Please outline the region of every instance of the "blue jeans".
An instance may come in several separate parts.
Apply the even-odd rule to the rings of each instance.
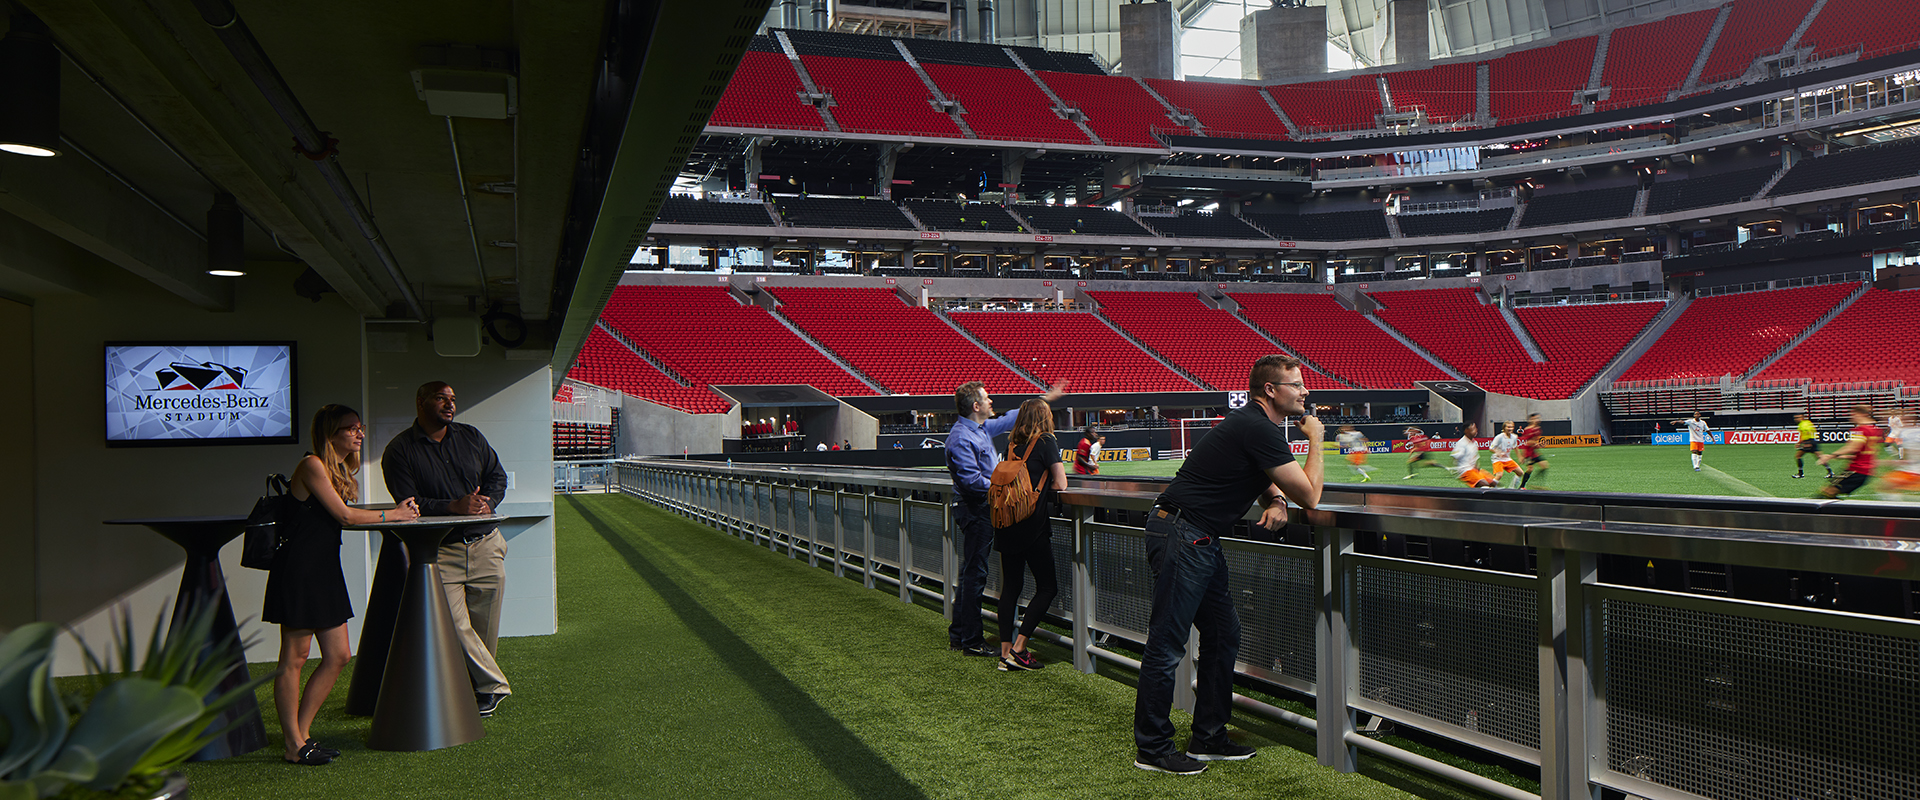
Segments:
[[[1230,713],[1234,667],[1241,638],[1241,626],[1228,590],[1229,571],[1219,541],[1194,544],[1209,534],[1181,519],[1160,518],[1157,511],[1150,514],[1146,542],[1148,562],[1154,573],[1153,605],[1136,695],[1135,724],[1136,748],[1140,756],[1161,756],[1174,752],[1174,728],[1169,718],[1177,665],[1185,654],[1190,628],[1199,629],[1196,702],[1190,742],[1213,744],[1223,742]]]
[[[981,616],[981,605],[993,539],[990,511],[984,500],[974,504],[962,497],[955,500],[952,510],[962,560],[952,620],[949,627],[950,647],[971,647],[984,644]]]

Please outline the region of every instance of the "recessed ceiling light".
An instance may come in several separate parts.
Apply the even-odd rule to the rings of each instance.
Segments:
[[[240,277],[246,275],[245,271],[222,269],[216,269],[212,270],[208,270],[207,274],[220,277]]]

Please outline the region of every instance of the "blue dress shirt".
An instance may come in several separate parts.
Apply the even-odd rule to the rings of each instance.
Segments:
[[[990,475],[1000,460],[992,437],[1011,431],[1018,415],[1010,411],[981,424],[964,417],[957,420],[950,431],[945,448],[948,468],[957,490],[978,500],[984,499],[990,486]]]

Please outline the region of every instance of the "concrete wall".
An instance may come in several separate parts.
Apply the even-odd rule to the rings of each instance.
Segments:
[[[366,408],[362,388],[363,349],[358,315],[332,294],[315,304],[294,296],[288,288],[300,265],[254,263],[248,276],[236,280],[233,312],[206,312],[118,270],[99,270],[90,280],[86,292],[49,292],[33,298],[30,339],[32,412],[18,432],[32,444],[24,460],[34,468],[32,522],[0,529],[0,543],[10,562],[31,561],[31,618],[72,624],[94,644],[107,642],[107,611],[125,601],[137,626],[147,626],[168,608],[178,586],[184,555],[178,547],[146,528],[103,524],[116,518],[245,514],[262,491],[264,474],[290,473],[310,444],[305,433],[314,410],[330,402]],[[232,340],[250,338],[293,339],[296,343],[298,444],[106,448],[101,346],[109,340]],[[237,619],[258,618],[267,573],[239,567],[237,543],[224,549],[221,557]],[[348,534],[341,554],[356,611],[364,608],[368,556],[364,534]],[[278,636],[256,624],[246,629],[263,633],[262,641],[248,653],[250,660],[273,660]],[[65,675],[82,671],[77,652],[64,637],[57,668]],[[10,345],[0,351],[17,363],[22,349]],[[15,382],[8,393],[16,404],[23,393]],[[6,321],[17,328],[20,316],[16,308]],[[24,459],[16,450],[6,460],[17,465]]]
[[[1429,26],[1426,0],[1392,0],[1390,12],[1392,20],[1391,58],[1393,63],[1401,65],[1423,64],[1429,60]]]
[[[721,441],[726,437],[739,435],[741,419],[738,405],[726,414],[692,414],[632,396],[625,396],[622,402],[616,454],[622,456],[670,455],[720,452]]]
[[[1537,413],[1545,420],[1569,420],[1573,414],[1570,400],[1539,400],[1488,392],[1486,396],[1485,405],[1486,419],[1481,420],[1483,430],[1487,430],[1487,424],[1511,420],[1525,420],[1528,414]],[[1596,431],[1575,429],[1575,433],[1591,433]]]
[[[1173,3],[1146,3],[1142,4],[1123,4],[1118,7],[1120,26],[1121,71],[1131,77],[1169,79],[1179,79],[1181,29]]]
[[[500,631],[503,636],[544,635],[557,631],[557,597],[553,551],[551,351],[527,347],[510,352],[496,344],[485,344],[477,357],[449,358],[437,356],[423,326],[370,325],[369,330],[403,329],[404,349],[396,349],[397,339],[367,354],[367,407],[363,412],[369,431],[367,468],[373,490],[368,495],[372,502],[390,502],[378,459],[388,442],[413,424],[415,389],[424,382],[438,380],[449,383],[458,397],[457,421],[477,427],[487,437],[509,475],[509,489],[499,510],[511,518],[499,527],[508,542],[506,600]],[[513,666],[502,665],[511,674]]]
[[[9,557],[0,560],[0,630],[9,629],[34,620],[38,591],[35,583],[37,544],[34,532],[36,481],[35,436],[33,354],[33,308],[24,303],[0,298],[0,374],[8,375],[8,391],[0,392],[0,418],[7,419],[14,430],[28,435],[17,436],[8,458],[0,459],[0,508],[6,508],[14,520],[0,537]]]
[[[1269,81],[1281,78],[1323,76],[1327,71],[1326,16],[1328,12],[1325,6],[1260,9],[1241,20],[1242,79]]]

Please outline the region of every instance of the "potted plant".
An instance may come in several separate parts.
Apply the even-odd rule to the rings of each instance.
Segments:
[[[245,670],[244,660],[233,658],[238,632],[213,637],[214,607],[206,603],[163,634],[163,619],[156,619],[143,659],[135,660],[137,640],[130,620],[121,614],[112,652],[104,662],[82,641],[90,679],[85,693],[62,697],[53,678],[53,649],[60,627],[48,622],[28,623],[0,639],[0,800],[184,797],[185,781],[175,768],[233,726],[208,730],[223,711],[272,677],[263,675],[215,697],[219,683],[235,670]]]

